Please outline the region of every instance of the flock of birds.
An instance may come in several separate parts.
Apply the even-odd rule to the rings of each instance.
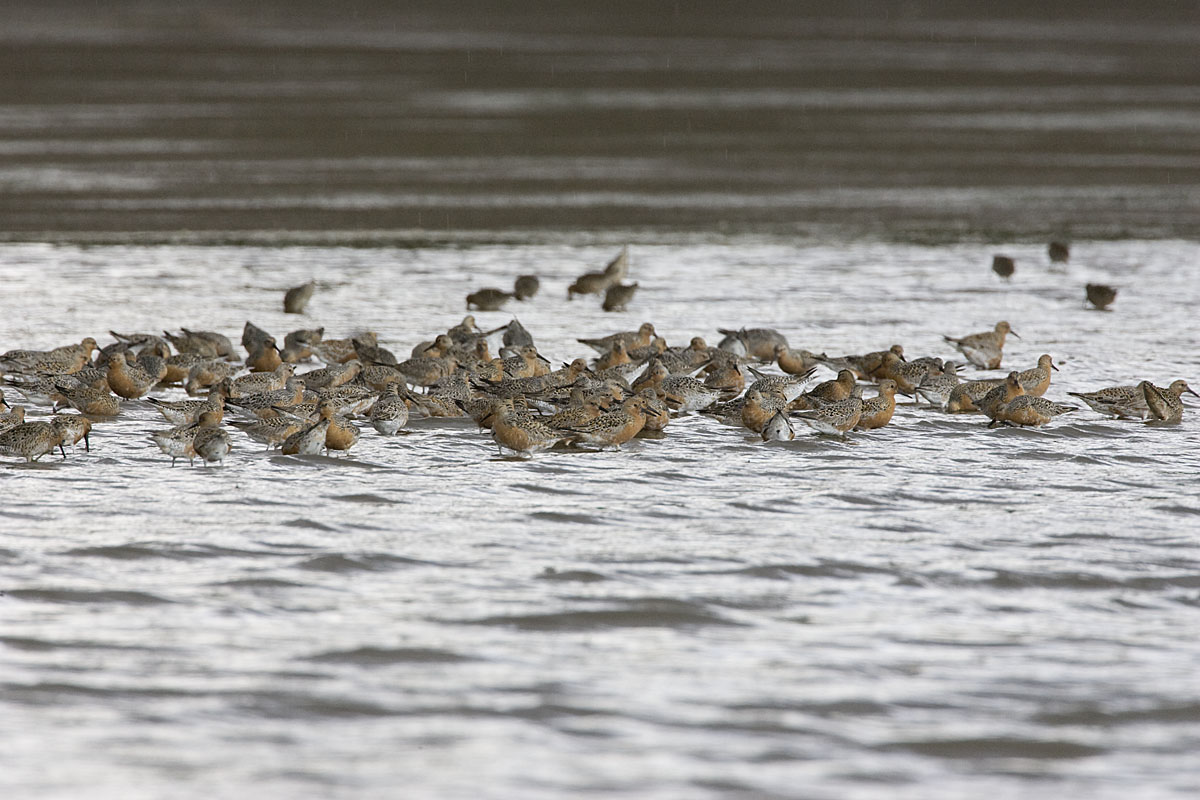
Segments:
[[[1044,398],[1056,367],[1047,353],[1035,365],[1003,377],[966,380],[958,373],[963,364],[933,356],[908,358],[900,344],[872,353],[834,356],[791,348],[782,333],[768,328],[717,329],[723,338],[713,347],[698,335],[686,345],[669,345],[648,321],[637,329],[578,341],[595,352],[554,369],[517,318],[494,330],[481,330],[469,314],[461,323],[416,345],[405,359],[382,346],[371,331],[347,338],[325,338],[323,328],[293,330],[282,341],[247,320],[241,335],[242,356],[227,336],[214,331],[111,333],[113,341],[101,348],[93,337],[47,351],[11,350],[0,355],[3,386],[21,394],[30,405],[52,407],[49,420],[27,420],[25,405],[10,406],[0,391],[0,454],[31,460],[82,441],[89,451],[91,426],[117,417],[129,400],[150,404],[174,427],[149,432],[149,439],[170,459],[219,463],[231,452],[237,433],[290,456],[349,451],[361,439],[360,418],[382,436],[395,436],[415,417],[471,417],[504,451],[524,457],[555,446],[616,449],[636,436],[658,437],[679,415],[699,413],[748,429],[765,441],[794,439],[798,422],[825,436],[882,428],[892,422],[898,393],[952,413],[982,413],[992,426],[1041,426],[1078,407]],[[1183,393],[1195,394],[1182,379],[1163,387],[1146,381],[1073,395],[1104,416],[1175,423],[1183,419]],[[1018,334],[1003,320],[990,330],[946,339],[968,363],[982,370],[1000,369],[1006,337]],[[604,293],[606,307],[627,274],[629,253],[624,249],[603,271],[582,275],[568,288],[568,296]],[[468,307],[486,308],[539,291],[537,276],[520,276],[512,293],[486,288],[468,296]],[[287,291],[284,310],[301,314],[316,285],[311,282]],[[149,394],[180,387],[190,399],[167,400]],[[815,376],[822,366],[835,375],[820,383]],[[876,384],[875,396],[863,398],[864,383]]]
[[[624,283],[629,267],[628,247],[624,248],[602,271],[586,273],[580,276],[567,288],[567,299],[572,300],[577,295],[603,294],[602,309],[607,312],[625,311],[628,304],[633,298],[638,288],[638,282]],[[499,311],[509,299],[524,301],[535,296],[540,287],[540,279],[535,275],[522,275],[515,279],[512,293],[492,287],[483,288],[469,294],[466,299],[467,310]]]
[[[1115,301],[1117,294],[1117,289],[1106,284],[1088,283],[1085,287],[1085,302],[1090,304],[1098,310],[1105,310]],[[1016,272],[1016,260],[1009,256],[998,254],[993,257],[992,266],[992,271],[1005,280],[1010,280]],[[1048,247],[1048,255],[1051,263],[1064,263],[1069,260],[1070,250],[1067,244],[1057,241],[1051,241]]]

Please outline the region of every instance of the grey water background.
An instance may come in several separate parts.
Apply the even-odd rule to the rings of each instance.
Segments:
[[[144,435],[164,424],[147,404],[129,402],[118,421],[96,426],[92,452],[0,467],[0,790],[13,798],[327,797],[720,798],[1194,797],[1200,789],[1200,665],[1195,634],[1200,594],[1200,476],[1194,409],[1173,428],[1107,421],[1085,409],[1041,431],[986,430],[979,418],[902,405],[890,428],[837,441],[800,432],[795,443],[764,445],[742,429],[691,416],[617,453],[548,452],[528,462],[497,459],[491,440],[463,421],[421,421],[389,441],[368,430],[347,459],[294,459],[266,453],[241,435],[223,468],[171,467]],[[48,347],[110,330],[209,327],[236,338],[247,318],[275,333],[321,324],[334,336],[369,328],[398,353],[461,320],[466,292],[535,271],[545,286],[535,301],[478,317],[489,328],[517,315],[556,361],[585,354],[575,339],[653,321],[672,344],[740,324],[778,327],[796,347],[854,353],[903,342],[910,353],[953,356],[940,337],[1013,323],[1004,366],[1027,367],[1046,351],[1062,366],[1047,396],[1143,379],[1196,378],[1196,24],[1188,9],[1097,4],[1053,13],[1022,4],[981,18],[962,5],[850,6],[837,17],[808,5],[617,4],[608,16],[574,5],[177,5],[6,4],[0,52],[0,270],[4,276],[0,347]],[[625,315],[564,298],[572,276],[603,264],[627,240],[640,293]],[[320,286],[304,318],[281,314],[281,290],[314,277]],[[1090,280],[1121,287],[1111,314],[1085,310],[1081,287]],[[1072,262],[1052,269],[1044,253],[1049,235],[1072,240]],[[1018,259],[1011,284],[987,270],[995,251]]]
[[[677,2],[346,2],[33,2],[14,0],[0,12],[0,232],[9,237],[109,239],[132,232],[226,240],[231,232],[302,231],[317,237],[399,238],[484,230],[510,237],[553,229],[584,236],[598,229],[729,231],[924,237],[1169,237],[1197,233],[1200,105],[1200,9],[1189,3],[936,3],[883,3]]]

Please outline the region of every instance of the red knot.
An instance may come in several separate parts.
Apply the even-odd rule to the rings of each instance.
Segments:
[[[601,414],[585,423],[571,427],[570,442],[575,443],[583,443],[597,446],[602,449],[609,448],[619,450],[621,445],[636,436],[644,427],[646,420],[643,398],[635,396],[624,401],[619,409]]]
[[[28,462],[35,462],[43,455],[59,448],[65,458],[65,451],[61,447],[63,439],[63,429],[48,422],[38,421],[20,424],[0,434],[0,454],[23,458]]]
[[[1010,333],[1015,337],[1020,338],[1011,328],[1008,322],[1002,321],[996,324],[993,330],[960,337],[943,336],[946,341],[954,344],[959,351],[973,364],[981,369],[999,369],[1006,335]]]
[[[795,412],[794,416],[802,420],[816,431],[823,434],[845,436],[846,432],[854,428],[860,420],[863,408],[863,402],[861,398],[851,396],[844,400],[838,401],[816,410]]]
[[[732,337],[741,343],[747,356],[764,362],[770,362],[774,360],[776,347],[781,345],[786,348],[788,344],[786,338],[776,330],[767,328],[742,328],[737,330],[718,328],[718,331],[727,337]]]
[[[369,420],[373,428],[381,434],[390,436],[395,434],[408,423],[409,415],[409,408],[399,393],[399,386],[391,383],[376,401],[369,412]]]
[[[1142,381],[1138,386],[1142,391],[1149,413],[1152,422],[1179,423],[1182,419],[1184,408],[1181,397],[1184,392],[1200,397],[1182,380],[1177,380],[1166,388],[1156,386],[1148,381]]]
[[[465,304],[468,309],[474,308],[481,311],[498,311],[514,294],[490,287],[477,290],[467,295]]]
[[[283,301],[284,312],[292,314],[300,314],[304,313],[305,308],[313,295],[316,285],[315,281],[311,280],[306,283],[289,289],[285,293]]]
[[[1003,255],[994,255],[992,262],[992,271],[1005,280],[1010,280],[1015,271],[1015,261],[1011,257]]]
[[[1000,425],[1027,427],[1036,427],[1044,425],[1056,417],[1077,410],[1077,407],[1053,402],[1045,398],[1026,394],[1022,394],[996,409],[995,417],[988,427],[996,427]]]
[[[602,305],[602,309],[607,312],[622,312],[626,310],[627,304],[631,302],[639,287],[637,281],[629,284],[616,283],[609,286],[606,291]]]
[[[180,353],[193,353],[209,358],[216,358],[232,360],[236,358],[232,344],[228,338],[221,334],[213,331],[192,331],[183,327],[180,334],[174,334],[164,331],[166,337]]]
[[[109,362],[106,378],[108,387],[115,393],[125,399],[139,399],[158,383],[158,376],[150,374],[135,363],[129,364],[124,353],[114,353]]]
[[[1036,396],[1042,396],[1049,387],[1051,380],[1051,371],[1058,371],[1049,353],[1039,356],[1037,366],[1019,373],[1019,381],[1025,393]]]
[[[760,433],[774,415],[781,411],[786,411],[787,401],[783,394],[778,391],[769,389],[761,391],[752,387],[746,393],[741,409],[741,422],[747,428],[756,433]]]
[[[505,400],[498,407],[491,421],[494,440],[502,454],[504,449],[532,458],[533,453],[550,448],[567,437],[564,432],[552,428],[531,412],[517,409],[512,400]]]
[[[513,294],[516,300],[523,302],[532,298],[536,295],[540,288],[540,279],[535,275],[521,275],[516,278],[514,282]]]
[[[890,379],[884,379],[879,383],[877,396],[862,401],[862,407],[860,417],[855,426],[857,430],[871,430],[883,427],[890,423],[893,417],[896,403],[895,394],[898,388],[896,382]]]
[[[795,437],[794,428],[785,413],[781,410],[776,412],[762,429],[761,434],[763,441],[792,441]]]
[[[1091,303],[1096,309],[1104,311],[1108,310],[1108,306],[1113,303],[1117,295],[1117,289],[1109,285],[1088,283],[1085,288],[1086,301]]]

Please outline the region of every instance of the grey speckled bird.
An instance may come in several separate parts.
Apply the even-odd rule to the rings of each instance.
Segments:
[[[43,455],[61,447],[63,439],[63,430],[48,422],[37,421],[21,424],[0,434],[0,454],[24,458],[28,462],[35,462]]]
[[[1056,417],[1079,409],[1074,406],[1053,402],[1045,398],[1022,394],[997,409],[995,419],[989,424],[989,428],[1004,425],[1024,427],[1041,427]]]
[[[1166,388],[1156,386],[1148,381],[1142,381],[1137,388],[1142,390],[1151,420],[1156,422],[1177,423],[1182,420],[1184,409],[1181,398],[1182,394],[1186,392],[1195,396],[1200,396],[1190,389],[1185,381],[1177,380]]]
[[[394,435],[409,422],[409,408],[399,393],[399,385],[392,383],[376,401],[369,412],[369,420],[373,428],[381,434],[389,436]]]
[[[945,340],[953,344],[972,364],[981,369],[999,369],[1006,335],[1011,334],[1016,338],[1020,338],[1018,334],[1012,330],[1008,322],[1002,321],[996,324],[993,330],[960,337],[943,336]]]
[[[197,456],[202,459],[202,464],[215,463],[221,464],[226,456],[231,452],[232,442],[227,432],[215,426],[201,424],[195,436],[192,446]]]
[[[862,398],[850,397],[816,410],[794,412],[792,415],[802,420],[817,432],[825,434],[843,436],[857,425],[861,417],[863,408]]]
[[[788,344],[786,338],[776,330],[765,328],[743,328],[736,330],[718,328],[719,332],[728,337],[732,337],[738,340],[744,348],[746,356],[769,363],[775,359],[775,348],[781,345],[786,348]]]
[[[783,411],[778,411],[775,414],[762,429],[761,434],[763,441],[792,441],[795,437],[794,429],[789,419]]]
[[[637,282],[627,284],[614,284],[608,287],[602,305],[602,309],[607,312],[618,312],[625,311],[628,304],[633,298],[639,286]]]
[[[764,392],[777,392],[783,395],[786,401],[790,403],[802,394],[807,385],[811,382],[815,367],[799,374],[779,375],[768,375],[752,367],[747,368],[756,379],[749,389]]]
[[[942,371],[928,372],[917,388],[917,393],[928,402],[936,406],[942,406],[946,404],[952,391],[959,382],[957,374],[957,364],[953,362],[945,362]]]

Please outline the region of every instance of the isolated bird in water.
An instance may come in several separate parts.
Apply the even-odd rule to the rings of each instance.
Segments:
[[[1010,257],[1002,255],[994,255],[992,263],[992,270],[999,276],[1007,280],[1011,278],[1015,271],[1015,261]]]
[[[625,311],[627,305],[633,298],[638,288],[638,283],[634,282],[630,284],[614,284],[607,289],[602,306],[603,310],[607,312]]]
[[[1107,285],[1090,283],[1086,285],[1086,300],[1092,304],[1097,310],[1108,310],[1107,308],[1115,299],[1118,291],[1113,287]]]
[[[524,301],[535,296],[540,288],[540,279],[535,275],[522,275],[515,279],[514,285],[513,296],[519,301]]]
[[[1069,246],[1063,242],[1057,241],[1051,241],[1048,246],[1048,254],[1051,262],[1061,263],[1069,261]]]
[[[315,281],[310,281],[302,285],[291,288],[286,291],[284,298],[284,309],[285,313],[302,314],[306,306],[313,294],[315,287]]]
[[[498,310],[514,295],[495,288],[484,288],[470,294],[465,298],[468,310],[473,306],[478,310],[485,311],[493,311]]]

